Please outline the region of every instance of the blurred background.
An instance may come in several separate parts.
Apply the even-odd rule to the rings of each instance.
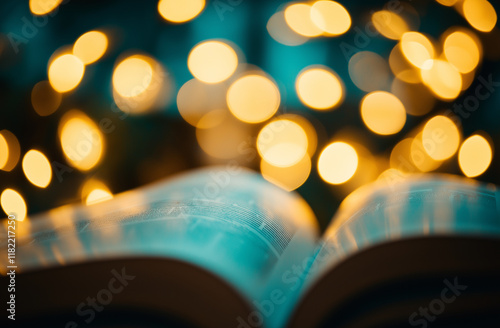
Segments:
[[[500,185],[495,144],[500,141],[500,33],[497,22],[498,2],[482,0],[344,1],[213,0],[107,1],[59,0],[1,1],[0,7],[0,199],[3,212],[28,220],[36,213],[72,203],[90,204],[111,199],[113,195],[194,168],[216,164],[245,166],[260,172],[268,180],[289,191],[297,190],[313,208],[322,228],[327,225],[342,199],[356,188],[379,179],[389,184],[417,172],[446,172]]]

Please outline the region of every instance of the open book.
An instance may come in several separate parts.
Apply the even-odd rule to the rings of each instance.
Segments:
[[[7,263],[7,223],[3,228],[0,255],[2,263],[2,297],[6,295],[6,286],[14,279],[14,321],[8,305],[0,320],[12,326],[25,327],[269,327],[395,327],[404,326],[427,327],[497,326],[500,312],[500,198],[496,187],[457,177],[442,175],[420,175],[397,184],[373,184],[356,191],[345,199],[326,232],[320,237],[314,215],[306,202],[295,193],[286,192],[262,179],[259,175],[241,168],[227,166],[199,170],[118,195],[114,199],[90,206],[66,206],[32,218],[29,222],[16,222],[15,264]],[[15,275],[9,267],[15,265]]]

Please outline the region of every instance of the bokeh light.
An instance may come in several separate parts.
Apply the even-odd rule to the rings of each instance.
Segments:
[[[311,170],[311,161],[309,156],[305,155],[299,162],[287,167],[281,167],[275,166],[269,163],[264,159],[261,160],[260,168],[263,177],[267,180],[275,184],[288,191],[294,190],[300,187],[309,177]]]
[[[30,10],[34,15],[45,15],[50,13],[56,9],[62,2],[64,0],[29,0],[29,4]]]
[[[342,101],[344,96],[343,85],[340,79],[333,71],[326,67],[322,66],[316,66],[311,68],[309,67],[300,72],[296,80],[295,86],[297,94],[303,104],[311,108],[319,110],[324,110],[331,109],[339,105]]]
[[[50,83],[54,90],[62,93],[71,91],[79,85],[83,77],[85,69],[85,65],[77,56],[70,54],[64,54],[58,57],[57,57],[49,64],[48,73],[48,78]]]
[[[311,5],[304,3],[293,3],[285,8],[284,14],[286,22],[291,29],[300,35],[307,37],[315,37],[319,36],[323,34],[323,30],[319,27],[312,21],[311,12]]]
[[[398,98],[389,92],[381,91],[376,91],[367,95],[362,99],[360,107],[361,116],[366,126],[372,131],[381,135],[389,135],[397,133],[402,129],[406,121],[406,114],[404,106]]]
[[[481,54],[481,52],[475,40],[467,34],[461,31],[457,31],[448,35],[445,40],[443,47],[446,60],[451,64],[461,73],[468,73],[475,69],[479,63]]]
[[[205,41],[195,46],[188,55],[188,67],[193,76],[203,82],[208,83],[216,83],[221,82],[229,78],[235,71],[238,65],[238,57],[236,52],[228,43],[216,40],[209,41]]]
[[[308,146],[308,142],[307,135],[303,128],[298,124],[290,120],[284,119],[277,119],[264,126],[257,136],[257,149],[262,158],[271,165],[279,167],[288,167],[297,163],[307,154]]]
[[[11,132],[7,130],[0,130],[0,170],[9,172],[16,166],[19,160],[20,156],[20,144],[18,140],[15,135]]]
[[[104,151],[104,137],[98,127],[88,116],[77,110],[71,110],[62,117],[59,126],[59,137],[64,156],[70,165],[82,171],[88,171],[97,165],[101,159]]]
[[[310,18],[315,25],[327,36],[337,36],[343,34],[348,31],[351,25],[351,18],[348,12],[340,3],[333,1],[324,1],[320,0],[314,2],[310,9]]]
[[[58,92],[54,90],[48,81],[41,81],[36,84],[33,88],[31,94],[31,102],[34,109],[38,115],[43,116],[47,116],[55,112],[59,107],[61,103],[62,99],[62,95]]]
[[[446,61],[437,59],[435,60],[430,60],[426,63],[426,67],[421,70],[421,77],[423,82],[436,96],[442,100],[452,100],[458,97],[462,89],[462,78],[458,70],[452,65]]]
[[[377,30],[380,33],[387,38],[394,40],[399,40],[403,34],[409,31],[409,26],[403,18],[393,11],[385,10],[381,10],[373,13],[372,18],[372,22]]]
[[[34,185],[41,188],[44,188],[48,186],[51,180],[52,176],[52,170],[51,165],[49,161],[45,155],[41,152],[37,150],[32,149],[27,152],[24,156],[22,161],[22,165],[23,171],[27,179]]]
[[[205,0],[184,0],[180,1],[176,0],[160,0],[158,4],[158,11],[163,18],[168,21],[174,23],[183,23],[189,21],[193,19],[201,13],[205,6]]]
[[[466,177],[476,177],[482,174],[487,170],[491,163],[493,154],[492,148],[487,140],[482,136],[476,134],[466,139],[462,144],[459,151],[458,157],[460,168]]]
[[[318,172],[323,180],[331,184],[342,184],[349,180],[356,172],[358,165],[358,156],[356,151],[350,144],[343,142],[333,142],[321,151],[318,161]]]
[[[264,75],[249,73],[239,78],[231,84],[227,92],[227,105],[233,115],[241,121],[249,123],[257,123],[265,121],[274,115],[278,109],[280,104],[280,93],[278,88],[272,80]]]
[[[22,221],[26,218],[27,212],[27,207],[24,199],[20,193],[15,190],[8,188],[3,191],[0,196],[0,203],[4,212],[8,215],[14,215],[17,221]]]
[[[97,31],[89,31],[78,38],[75,43],[73,47],[73,54],[76,56],[86,65],[93,63],[102,57],[106,51],[108,46],[108,40],[107,36],[103,32]]]
[[[120,61],[116,66],[113,72],[112,80],[113,88],[113,97],[117,106],[124,112],[134,114],[142,114],[162,107],[167,103],[171,95],[171,83],[165,70],[155,59],[149,56],[140,54],[136,54],[127,57]]]
[[[442,162],[434,159],[427,153],[425,149],[432,149],[433,145],[431,145],[437,141],[433,140],[422,140],[422,132],[419,132],[412,141],[410,149],[412,162],[419,170],[423,172],[427,172],[432,171],[436,169],[440,166]]]
[[[386,89],[389,84],[391,76],[389,66],[386,60],[376,53],[369,51],[359,51],[350,58],[348,65],[349,74],[352,81],[358,88],[364,91],[369,92]],[[367,78],[368,75],[371,78]]]
[[[497,20],[497,14],[494,7],[489,1],[485,0],[464,0],[462,4],[463,13],[466,19],[470,25],[479,31],[484,32],[489,32],[495,27]]]
[[[91,180],[86,181],[82,188],[81,193],[82,201],[87,205],[91,205],[112,199],[113,195],[107,186],[103,182],[93,179],[89,179]]]
[[[433,59],[435,55],[435,50],[433,45],[429,39],[421,33],[415,32],[407,32],[402,35],[400,44],[402,52],[406,58],[410,63],[416,67],[421,68],[425,68],[429,60]]]
[[[449,118],[443,115],[439,115],[432,118],[426,123],[422,132],[422,137],[424,149],[431,158],[435,160],[442,161],[447,159],[454,155],[458,148],[461,139],[459,130],[453,121]]]
[[[282,44],[290,46],[295,46],[303,44],[309,39],[308,37],[298,34],[290,28],[285,19],[284,11],[278,11],[270,17],[266,26],[269,34],[273,39]]]

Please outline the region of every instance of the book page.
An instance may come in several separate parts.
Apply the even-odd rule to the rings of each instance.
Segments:
[[[437,235],[500,235],[499,193],[496,186],[483,184],[472,180],[449,175],[432,175],[418,175],[398,184],[377,183],[363,187],[350,195],[344,200],[323,237],[313,264],[309,269],[310,273],[307,279],[307,284],[311,284],[327,271],[352,254],[375,245],[404,238]]]
[[[19,235],[16,253],[19,272],[102,259],[131,256],[155,256],[180,259],[202,267],[220,276],[240,291],[250,304],[265,307],[257,314],[249,313],[249,318],[235,318],[235,328],[243,320],[265,320],[277,325],[279,313],[294,305],[292,301],[280,302],[287,297],[287,289],[280,287],[282,271],[290,267],[312,253],[316,245],[318,232],[316,220],[309,206],[297,194],[284,191],[262,179],[261,175],[236,167],[228,166],[221,168],[208,168],[119,195],[109,201],[89,206],[66,206],[35,217],[28,222],[17,222],[19,230],[23,224],[30,224],[29,231],[22,239]],[[8,258],[5,254],[0,254],[2,261]],[[272,311],[268,301],[274,299]],[[282,294],[272,293],[276,289],[280,289]],[[8,248],[2,246],[1,253]]]

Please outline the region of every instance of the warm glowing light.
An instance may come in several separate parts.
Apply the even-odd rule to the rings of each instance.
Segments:
[[[390,155],[390,167],[396,169],[401,172],[406,173],[414,173],[419,172],[412,160],[411,153],[411,147],[413,142],[413,138],[405,138],[398,142],[393,148]]]
[[[177,107],[182,118],[187,122],[193,126],[201,128],[205,128],[212,127],[214,122],[216,121],[208,119],[211,116],[204,116],[213,111],[226,108],[226,96],[227,88],[222,84],[207,84],[195,79],[191,79],[184,84],[179,90],[177,97]],[[201,119],[205,117],[203,121]]]
[[[288,167],[278,167],[273,165],[262,159],[260,166],[261,172],[264,178],[269,181],[275,184],[288,191],[294,190],[300,187],[307,179],[311,171],[311,161],[308,155],[305,155],[300,161],[293,165]]]
[[[199,44],[194,47],[189,54],[188,59],[188,68],[195,78],[206,83],[216,83],[224,81],[234,73],[238,64],[238,57],[234,49],[225,42],[212,40],[214,41],[206,41]]]
[[[460,31],[457,31],[447,36],[444,42],[444,53],[447,60],[452,65],[461,73],[468,73],[476,68],[480,60],[480,50],[476,42],[472,37],[465,33]]]
[[[462,171],[467,177],[477,177],[486,171],[491,164],[492,156],[492,148],[486,139],[479,135],[473,135],[465,140],[461,145],[458,156],[459,164]]]
[[[457,127],[452,120],[445,116],[439,115],[430,119],[425,125],[422,134],[423,145],[426,152],[432,159],[440,161],[445,160],[454,155],[458,148],[460,141],[460,133]]]
[[[113,97],[118,107],[123,111],[128,113],[137,114],[143,113],[151,109],[159,108],[167,102],[170,95],[170,82],[168,79],[163,67],[153,58],[145,55],[133,55],[124,59],[117,64],[114,70],[112,79],[113,87]]]
[[[450,7],[454,5],[459,1],[457,0],[435,0],[439,3],[445,6],[446,6]]]
[[[343,34],[348,31],[351,25],[351,19],[347,10],[340,4],[334,1],[316,1],[310,9],[310,18],[314,24],[318,27],[327,35],[335,36]]]
[[[343,99],[343,86],[339,77],[332,71],[326,67],[315,67],[313,68],[307,68],[298,75],[295,86],[299,98],[305,105],[314,109],[323,110],[330,109],[340,104]]]
[[[180,1],[176,0],[160,0],[158,4],[158,10],[161,16],[166,20],[170,22],[177,23],[183,23],[189,21],[193,19],[201,13],[205,6],[205,0],[184,0]]]
[[[108,40],[105,34],[101,32],[97,31],[90,31],[80,36],[75,43],[73,47],[73,54],[79,58],[86,65],[90,64],[96,61],[102,57],[106,51],[108,44]]]
[[[301,3],[295,3],[290,5],[285,9],[284,13],[286,22],[291,29],[300,35],[308,37],[315,37],[323,34],[323,30],[316,25],[312,20],[311,13],[311,7],[309,4]]]
[[[49,161],[45,155],[41,152],[37,150],[29,150],[23,158],[22,165],[23,171],[28,180],[37,187],[44,188],[48,186],[51,180],[52,176],[52,170],[51,165]]]
[[[55,112],[59,107],[61,103],[62,99],[61,94],[53,89],[48,81],[41,81],[36,84],[32,89],[31,98],[32,105],[35,111],[41,116],[47,116]]]
[[[152,82],[153,68],[146,58],[140,55],[139,55],[126,58],[117,65],[114,71],[112,79],[115,91],[120,95],[124,97],[134,97],[146,91]]]
[[[0,130],[0,170],[9,172],[16,166],[19,160],[20,156],[20,145],[18,140],[13,133],[7,130]]]
[[[81,189],[81,194],[82,200],[86,205],[90,205],[102,202],[113,198],[112,194],[108,187],[102,182],[94,179],[90,179],[84,183]]]
[[[308,147],[307,151],[310,157],[314,156],[317,146],[318,140],[318,136],[315,128],[304,116],[295,114],[287,114],[279,116],[279,119],[284,119],[289,120],[300,125],[303,129],[307,136],[308,143]]]
[[[464,15],[469,24],[473,27],[479,31],[484,32],[490,32],[495,27],[497,20],[497,14],[494,7],[491,3],[486,0],[464,0],[462,6]]]
[[[428,60],[433,59],[435,55],[435,51],[433,46],[429,39],[421,33],[415,32],[407,32],[402,35],[400,44],[402,52],[406,58],[410,63],[416,67],[420,68],[424,68]]]
[[[280,93],[278,88],[275,83],[265,76],[254,74],[250,74],[239,78],[229,87],[227,94],[227,104],[232,114],[241,121],[249,123],[257,123],[265,121],[274,115],[278,109],[280,104]]]
[[[426,146],[429,149],[434,146],[432,144],[436,142],[435,140],[422,140],[422,132],[420,132],[412,141],[410,149],[412,162],[419,170],[423,172],[427,172],[432,171],[436,169],[441,165],[441,161],[437,161],[430,157],[425,150]]]
[[[300,45],[306,42],[309,38],[299,34],[292,30],[286,22],[285,17],[283,11],[278,11],[270,18],[266,26],[269,34],[276,41],[285,45],[294,46]]]
[[[358,156],[356,150],[350,145],[344,142],[333,142],[323,149],[319,157],[318,164],[318,172],[323,180],[331,184],[341,184],[349,180],[353,176],[357,169],[358,165]]]
[[[406,121],[406,114],[404,106],[398,98],[392,94],[384,91],[376,91],[367,95],[362,99],[360,108],[363,121],[370,130],[381,135],[389,135],[397,133],[402,129]]]
[[[458,97],[462,89],[462,78],[459,71],[454,66],[447,62],[442,60],[429,60],[426,64],[426,68],[421,70],[421,77],[424,84],[438,97],[443,100],[452,100]]]
[[[374,12],[372,16],[372,21],[377,31],[387,38],[394,40],[399,40],[403,34],[409,31],[409,27],[405,20],[393,11],[385,10]]]
[[[253,144],[248,141],[249,129],[249,125],[238,120],[225,109],[219,109],[210,112],[201,118],[196,129],[196,138],[199,145],[205,153],[215,158],[222,159],[228,159],[243,158],[248,155],[248,149],[252,149]]]
[[[35,15],[43,15],[48,14],[53,11],[60,5],[63,0],[30,0],[29,3],[30,11]]]
[[[306,155],[308,147],[308,142],[307,135],[303,128],[298,124],[292,121],[284,119],[279,119],[271,122],[262,128],[257,137],[257,149],[262,158],[270,164],[279,167],[288,167],[297,163]]]
[[[80,170],[85,171],[89,170],[97,165],[102,156],[104,148],[104,138],[101,132],[95,123],[91,119],[81,112],[76,110],[71,110],[64,115],[59,124],[59,136],[63,152],[67,161],[73,166]]]
[[[16,191],[12,189],[5,189],[0,196],[0,203],[4,212],[8,215],[14,215],[17,221],[23,221],[26,217],[27,211],[27,207],[25,202],[21,194]]]
[[[84,63],[76,56],[71,54],[64,54],[54,59],[49,65],[48,72],[48,78],[50,83],[54,90],[61,93],[70,91],[77,87],[81,81],[83,77],[85,69]]]
[[[353,55],[349,60],[348,67],[350,77],[354,84],[360,89],[367,92],[386,89],[389,83],[391,76],[387,61],[379,55],[373,52],[367,51],[360,51]],[[368,75],[371,78],[367,78]]]
[[[389,57],[389,64],[392,72],[397,79],[409,83],[415,84],[421,82],[420,69],[417,68],[410,63],[403,54],[401,47],[399,42],[392,50]]]

